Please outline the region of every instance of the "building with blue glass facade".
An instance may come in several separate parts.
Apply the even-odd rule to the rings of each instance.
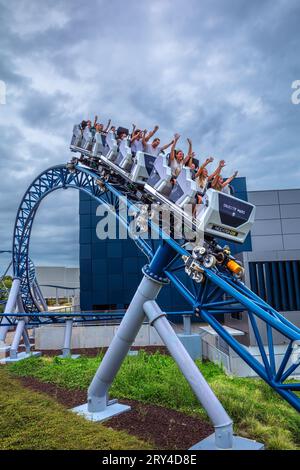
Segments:
[[[245,283],[255,292],[293,323],[300,327],[300,189],[267,191],[247,191],[245,178],[237,178],[234,182],[234,195],[256,205],[256,221],[250,234],[243,245],[232,245],[231,249],[243,262],[245,269]],[[99,219],[96,215],[97,204],[87,196],[80,192],[80,300],[82,310],[114,310],[125,309],[130,301],[142,276],[141,269],[147,260],[131,240],[99,240],[96,235],[96,227]],[[202,332],[203,355],[213,361],[221,362],[230,373],[242,376],[253,375],[253,371],[240,359],[218,335],[209,330]],[[250,349],[254,357],[260,360],[260,355],[247,313],[242,312],[225,315],[219,319],[237,336],[238,341]],[[167,285],[161,292],[158,300],[161,307],[166,311],[186,311],[190,308],[176,290]],[[283,353],[283,338],[274,331],[275,356],[280,358]],[[266,328],[258,322],[261,335],[266,344]],[[182,321],[181,317],[172,317],[172,321]]]
[[[96,234],[96,226],[100,219],[96,214],[98,204],[89,196],[80,192],[80,300],[81,310],[115,310],[126,309],[131,300],[142,277],[141,269],[147,261],[145,257],[130,238],[126,240],[99,240]],[[190,310],[189,306],[176,290],[168,286],[161,290],[159,299],[160,305],[167,311],[175,311]],[[247,200],[246,178],[237,178],[234,182],[234,192],[237,197]],[[244,244],[240,246],[232,245],[232,249],[235,253],[237,249],[244,252],[251,250],[251,239],[249,235]]]

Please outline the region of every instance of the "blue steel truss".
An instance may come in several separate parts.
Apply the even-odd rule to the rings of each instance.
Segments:
[[[147,257],[149,262],[155,258],[160,258],[160,264],[164,265],[164,275],[187,301],[191,306],[195,315],[209,324],[219,335],[254,371],[296,409],[300,412],[299,382],[288,380],[300,364],[300,354],[296,354],[300,339],[300,330],[250,290],[240,281],[219,265],[210,269],[201,266],[204,274],[204,281],[198,284],[186,274],[182,256],[191,256],[185,249],[182,242],[167,238],[154,241],[141,237],[134,239],[137,245]],[[26,312],[30,313],[29,320],[32,322],[46,316],[37,312],[37,305],[31,293],[30,283],[29,243],[34,218],[41,202],[49,194],[58,189],[75,188],[88,194],[100,203],[112,205],[120,222],[128,226],[131,219],[117,212],[120,196],[127,195],[129,206],[135,207],[136,201],[130,192],[126,193],[121,185],[115,184],[102,180],[100,187],[96,182],[102,177],[85,167],[77,166],[74,171],[69,171],[65,165],[60,165],[48,169],[37,177],[28,189],[22,200],[17,215],[14,233],[13,252],[14,275],[21,279],[21,293]],[[260,361],[245,347],[229,334],[218,320],[219,314],[227,315],[241,312],[247,312],[260,354]],[[274,349],[274,331],[280,334],[286,347],[284,354],[276,357]],[[266,341],[262,339],[261,328],[264,324]],[[159,227],[154,227],[161,234]]]
[[[70,172],[65,165],[58,165],[49,169],[42,173],[35,179],[26,192],[19,207],[14,230],[13,251],[13,258],[14,276],[21,278],[21,293],[25,310],[30,313],[38,311],[38,307],[29,287],[31,283],[31,266],[29,262],[29,245],[32,228],[35,216],[39,206],[43,199],[55,190],[61,189],[74,188],[82,191],[90,195],[100,203],[108,204],[117,210],[119,206],[119,198],[122,194],[119,188],[106,182],[106,191],[99,187],[96,182],[99,176],[92,172],[84,168],[77,169],[73,172]],[[147,256],[151,258],[153,254],[151,247],[144,240],[140,239],[134,240]],[[127,225],[130,221],[122,219],[122,215],[118,214],[120,222]]]

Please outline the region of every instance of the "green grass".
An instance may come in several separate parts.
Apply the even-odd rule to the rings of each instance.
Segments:
[[[0,404],[0,450],[31,449],[35,450],[54,449],[65,450],[78,449],[82,450],[89,449],[93,450],[142,449],[150,449],[150,445],[130,436],[123,432],[115,431],[100,424],[87,421],[83,418],[68,411],[48,396],[25,388],[1,366],[0,373],[1,397]]]
[[[300,415],[274,392],[269,386],[259,379],[229,377],[216,364],[197,362],[203,374],[234,421],[235,432],[243,436],[263,441],[269,449],[300,449]],[[151,355],[141,352],[136,356],[127,357],[113,384],[110,392],[112,397],[134,399],[175,409],[194,416],[207,417],[178,368],[171,357],[158,354]],[[32,376],[46,382],[54,383],[70,389],[75,388],[86,390],[101,360],[101,357],[93,358],[82,357],[76,361],[42,357],[29,359],[9,366],[11,373],[21,376]]]

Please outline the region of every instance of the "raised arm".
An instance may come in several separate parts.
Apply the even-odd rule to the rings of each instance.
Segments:
[[[134,131],[131,138],[131,144],[139,137],[140,133],[139,131]]]
[[[156,133],[159,128],[159,127],[160,126],[156,125],[153,130],[148,133],[148,134],[144,136],[143,142],[144,146],[146,142],[147,143],[152,136]]]
[[[146,139],[147,133],[148,132],[147,129],[145,129],[142,134],[142,143],[144,147],[145,147],[147,143]]]
[[[219,177],[219,173],[217,173],[214,177],[211,183],[211,187],[214,188],[216,185],[218,181],[220,176]]]
[[[107,133],[110,127],[111,123],[111,119],[110,118],[106,127],[103,131],[105,133]]]
[[[188,150],[187,155],[184,160],[183,163],[184,166],[191,166],[192,162],[192,159],[195,154],[192,150],[192,142],[190,138],[187,138],[188,146]]]
[[[206,166],[214,160],[214,158],[212,157],[210,157],[206,159],[204,163],[200,166],[195,176],[197,177],[200,176],[200,175]]]
[[[98,118],[97,114],[94,119],[94,123],[93,126],[95,127],[97,123],[98,119]]]
[[[194,153],[193,151],[191,155],[187,155],[187,156],[184,160],[184,166],[188,167],[192,169],[193,167],[193,159],[196,155],[195,151]],[[194,167],[195,169],[195,164]]]
[[[161,147],[161,151],[163,151],[167,149],[169,147],[174,143],[174,138],[172,141],[167,144],[165,144],[165,145]]]
[[[136,128],[136,126],[133,122],[132,124],[132,130],[131,135],[133,136],[135,132]]]
[[[178,141],[180,137],[180,135],[175,133],[174,138],[171,144],[172,144],[171,150],[170,153],[169,161],[171,161],[175,159],[175,148]]]
[[[235,171],[233,175],[226,180],[221,184],[222,188],[223,188],[230,184],[233,180],[238,174],[238,171]]]
[[[221,172],[225,165],[225,161],[223,160],[222,159],[219,163],[218,167],[216,169],[212,174],[208,176],[208,180],[210,181],[211,180],[216,176],[220,175]]]

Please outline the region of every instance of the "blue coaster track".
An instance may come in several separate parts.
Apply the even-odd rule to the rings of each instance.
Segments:
[[[176,241],[171,238],[164,238],[160,229],[150,220],[149,223],[161,236],[159,240],[144,239],[142,234],[135,238],[135,242],[147,257],[150,264],[153,259],[168,254],[163,261],[165,279],[158,279],[162,281],[171,282],[174,287],[187,301],[191,306],[195,316],[209,324],[218,334],[254,371],[296,409],[300,412],[300,382],[288,381],[300,363],[300,330],[250,290],[236,277],[221,266],[217,265],[209,269],[194,260],[202,274],[202,281],[198,282],[186,274],[187,261],[191,259],[191,253],[184,248],[184,241]],[[30,289],[32,278],[29,256],[30,237],[35,216],[42,201],[49,194],[59,189],[75,188],[88,194],[100,203],[106,204],[114,207],[119,221],[127,227],[133,219],[118,212],[120,197],[126,196],[129,205],[135,212],[139,212],[138,200],[120,184],[107,181],[90,169],[78,164],[71,171],[67,165],[57,165],[46,170],[34,180],[26,192],[19,207],[14,230],[13,249],[13,260],[14,276],[21,279],[21,294],[25,311],[29,316],[30,321],[38,322],[47,317],[47,313],[38,312],[37,304]],[[245,347],[229,334],[217,319],[220,314],[226,315],[244,311],[248,312],[249,318],[261,356],[260,361]],[[282,357],[275,356],[273,338],[274,329],[285,338],[286,350]],[[264,323],[266,330],[267,344],[264,344],[258,324]],[[149,265],[143,269],[146,274]]]

